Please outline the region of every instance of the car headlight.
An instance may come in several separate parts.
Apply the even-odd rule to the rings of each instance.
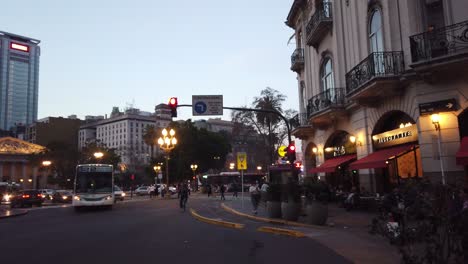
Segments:
[[[7,202],[10,200],[11,196],[12,195],[7,194],[3,196],[3,199]]]
[[[62,199],[66,200],[68,197],[66,196],[62,196]]]
[[[123,197],[127,195],[123,192],[121,196]]]
[[[109,196],[105,197],[105,200],[109,200],[112,199],[112,196]]]
[[[74,200],[80,201],[81,199],[79,196],[75,195],[74,198]]]

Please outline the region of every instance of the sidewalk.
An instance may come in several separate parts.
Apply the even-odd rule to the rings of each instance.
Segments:
[[[341,255],[356,263],[378,263],[383,264],[400,263],[400,257],[398,252],[384,237],[369,234],[369,227],[374,214],[360,211],[347,211],[343,208],[339,208],[336,204],[332,203],[328,205],[329,215],[327,223],[329,227],[319,228],[306,228],[296,227],[290,228],[304,232],[307,236],[334,250]],[[242,205],[242,200],[238,198],[227,197],[225,204],[230,207],[240,212],[253,215],[252,205],[248,197],[245,198],[243,208]],[[261,204],[258,209],[257,216],[268,218],[265,206]],[[306,223],[305,216],[300,216],[299,222]]]

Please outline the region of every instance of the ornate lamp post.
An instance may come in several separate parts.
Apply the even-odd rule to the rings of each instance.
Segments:
[[[191,164],[190,166],[193,172],[193,177],[195,184],[194,183],[196,190],[197,192],[198,190],[198,181],[196,180],[195,173],[196,169],[197,171],[198,165],[196,164]]]
[[[167,129],[163,129],[162,132],[162,137],[159,137],[158,142],[159,145],[162,150],[165,151],[166,155],[166,180],[167,184],[166,189],[166,193],[169,194],[169,155],[171,150],[174,149],[175,145],[177,144],[177,140],[175,136],[175,132],[172,128],[168,133]]]

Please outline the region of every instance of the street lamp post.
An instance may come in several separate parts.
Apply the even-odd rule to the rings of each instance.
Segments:
[[[43,178],[46,178],[46,183],[47,181],[47,176],[48,168],[52,163],[52,162],[48,160],[44,160],[42,163],[43,168],[44,166],[43,174]],[[36,177],[36,184],[35,189],[37,189],[41,186],[39,186],[39,182]],[[46,185],[47,187],[47,182]]]
[[[158,175],[161,170],[161,166],[159,165],[155,165],[153,168],[156,174],[155,180],[155,184],[157,184]]]
[[[161,149],[165,151],[166,155],[166,180],[167,184],[166,189],[166,193],[169,194],[169,155],[171,150],[174,149],[175,145],[177,144],[177,140],[175,136],[175,132],[172,128],[168,133],[167,129],[163,129],[162,132],[162,137],[159,137],[158,142],[159,145]],[[170,194],[169,197],[170,199]]]
[[[191,164],[191,166],[190,166],[193,172],[193,178],[195,182],[195,188],[197,192],[198,190],[198,182],[195,176],[196,176],[195,173],[196,169],[197,171],[198,165],[196,164]]]
[[[92,155],[99,161],[103,158],[104,154],[105,153],[100,152],[96,152]]]

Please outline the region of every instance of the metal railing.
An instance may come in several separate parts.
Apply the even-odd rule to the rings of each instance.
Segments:
[[[410,41],[412,60],[413,63],[429,60],[435,58],[464,52],[468,52],[468,21],[464,21],[456,24],[411,36]]]
[[[361,88],[369,81],[375,78],[390,77],[399,76],[404,70],[404,61],[403,52],[399,51],[395,52],[376,52],[372,53],[346,74],[346,89],[347,95]]]
[[[330,2],[324,2],[324,3],[320,5],[315,13],[313,14],[306,27],[306,32],[307,36],[308,36],[313,33],[321,21],[332,21],[333,16],[332,15],[332,3]]]
[[[292,55],[291,56],[291,68],[295,68],[300,64],[304,64],[304,49],[302,48],[296,48]]]
[[[290,120],[291,127],[294,129],[303,126],[310,126],[310,125],[308,121],[308,114],[306,113],[301,113],[297,114],[291,119]]]
[[[308,117],[312,116],[316,113],[331,107],[340,107],[344,106],[346,100],[345,97],[345,88],[331,88],[312,97],[308,100],[307,109]]]

